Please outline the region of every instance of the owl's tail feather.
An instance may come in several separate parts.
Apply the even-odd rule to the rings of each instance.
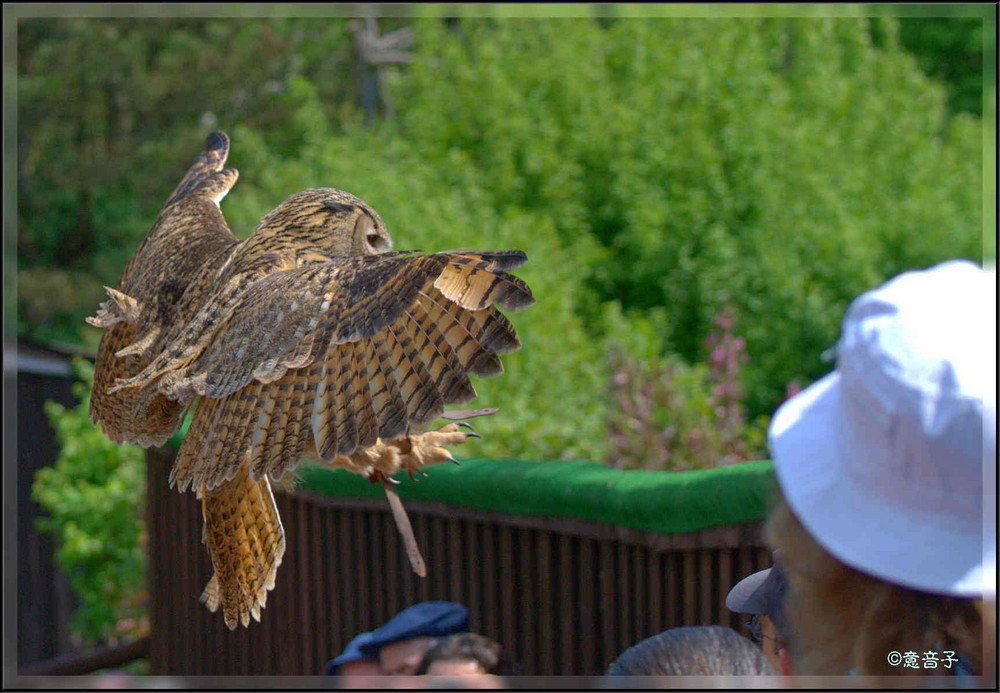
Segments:
[[[210,491],[202,489],[204,528],[203,538],[213,563],[214,573],[200,599],[214,613],[221,605],[226,626],[234,630],[238,622],[247,627],[251,617],[260,621],[260,609],[265,606],[267,591],[273,589],[277,570],[285,549],[285,537],[267,476],[257,482],[250,481],[248,471],[245,465],[233,479]]]

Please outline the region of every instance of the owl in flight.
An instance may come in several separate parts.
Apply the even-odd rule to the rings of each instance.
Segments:
[[[229,137],[216,131],[173,192],[115,288],[89,323],[105,329],[97,354],[90,414],[114,442],[161,445],[179,428],[186,412],[193,408],[193,420],[171,470],[170,483],[180,491],[194,489],[203,506],[203,537],[215,571],[201,598],[213,612],[221,606],[227,627],[259,618],[286,546],[270,484],[308,456],[334,468],[343,468],[383,483],[415,571],[425,574],[421,557],[390,477],[398,471],[419,472],[423,466],[453,459],[444,446],[462,443],[473,433],[467,423],[453,421],[493,410],[445,412],[446,404],[467,402],[477,395],[468,375],[493,376],[503,372],[498,355],[520,348],[515,329],[496,306],[515,311],[535,302],[528,285],[507,273],[527,260],[521,251],[398,252],[379,215],[358,197],[329,187],[295,193],[266,215],[252,235],[241,243],[230,230],[218,205],[238,179],[237,170],[225,167]],[[443,417],[454,420],[433,432],[413,433],[411,427]]]

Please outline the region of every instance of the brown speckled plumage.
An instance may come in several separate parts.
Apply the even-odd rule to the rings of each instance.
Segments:
[[[224,167],[230,142],[225,134],[215,132],[169,199],[117,285],[89,323],[105,328],[96,363],[91,416],[114,442],[160,445],[179,428],[185,409],[194,408],[194,419],[169,477],[178,490],[194,489],[203,503],[204,537],[216,572],[201,598],[213,612],[221,606],[228,626],[258,618],[286,546],[270,485],[307,455],[385,483],[392,474],[451,459],[443,446],[463,443],[469,434],[453,423],[423,434],[411,434],[409,427],[439,419],[447,404],[470,401],[476,394],[468,374],[491,376],[503,372],[498,355],[520,347],[514,328],[496,307],[515,310],[534,303],[529,287],[508,272],[526,261],[522,252],[396,253],[379,215],[360,199],[336,189],[320,188],[296,193],[267,215],[249,239],[239,242],[228,227],[218,204],[236,182],[237,171]],[[405,536],[408,522],[396,515]]]

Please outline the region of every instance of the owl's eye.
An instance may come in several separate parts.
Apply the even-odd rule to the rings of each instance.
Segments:
[[[388,249],[388,243],[382,236],[375,234],[369,234],[366,239],[366,241],[370,249],[374,251],[380,251]]]

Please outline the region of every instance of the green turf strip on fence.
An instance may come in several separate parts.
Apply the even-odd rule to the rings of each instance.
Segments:
[[[716,526],[742,524],[764,518],[775,487],[773,462],[757,461],[710,469],[674,472],[643,470],[619,471],[594,462],[466,459],[458,466],[448,463],[425,468],[429,476],[412,482],[405,473],[396,474],[400,498],[441,502],[492,511],[539,516],[566,517],[613,524],[660,533],[683,533]],[[307,461],[297,471],[300,487],[333,497],[384,498],[382,487],[345,470],[332,470]],[[178,448],[190,422],[186,420],[182,428],[167,445]]]
[[[614,524],[657,533],[682,533],[723,525],[743,524],[763,518],[775,487],[774,470],[771,461],[747,462],[713,469],[673,472],[642,470],[620,471],[593,462],[467,459],[458,466],[446,463],[427,468],[428,477],[413,481],[404,473],[397,474],[399,495],[403,499],[434,501],[500,512],[540,516],[567,517]],[[299,487],[332,497],[384,497],[382,486],[343,470],[331,470],[309,462],[298,469]]]

